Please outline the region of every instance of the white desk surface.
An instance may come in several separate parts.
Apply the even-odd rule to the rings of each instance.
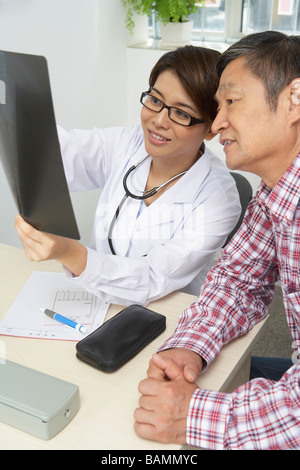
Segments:
[[[0,422],[0,449],[57,449],[142,450],[172,450],[181,448],[176,445],[166,445],[142,439],[135,434],[133,427],[133,413],[138,404],[138,383],[145,377],[151,355],[174,330],[179,316],[184,309],[191,304],[195,297],[182,293],[174,293],[151,304],[147,307],[167,316],[167,329],[134,358],[115,373],[104,373],[76,359],[75,342],[0,336],[0,341],[4,341],[7,359],[68,381],[77,384],[80,390],[81,406],[76,416],[62,431],[49,441],[45,441]],[[0,320],[4,317],[8,309],[22,288],[33,270],[48,271],[62,271],[56,262],[33,263],[28,261],[21,249],[0,244],[0,283],[1,287],[0,304]],[[249,356],[253,347],[263,328],[264,322],[260,322],[251,332],[227,345],[211,367],[199,379],[198,383],[202,388],[226,391]],[[113,304],[109,310],[107,319],[117,313],[122,307]]]

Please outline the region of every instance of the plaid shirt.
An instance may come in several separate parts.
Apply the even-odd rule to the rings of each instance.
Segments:
[[[296,350],[294,354],[298,357],[300,345],[300,159],[300,153],[272,191],[262,182],[255,196],[250,203],[240,230],[223,251],[218,264],[211,270],[196,302],[184,311],[180,318],[175,332],[160,350],[175,347],[191,348],[206,360],[208,366],[220,352],[224,344],[245,333],[267,315],[268,306],[274,295],[275,282],[280,279],[287,319]],[[241,386],[232,393],[225,393],[196,389],[190,404],[187,425],[187,443],[194,446],[213,449],[300,449],[300,366],[297,359],[294,364],[279,382],[274,382],[264,379],[255,379]]]

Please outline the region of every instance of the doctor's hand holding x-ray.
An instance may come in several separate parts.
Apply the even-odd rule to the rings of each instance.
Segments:
[[[88,248],[77,241],[37,231],[20,217],[16,217],[16,227],[28,258],[35,261],[54,259],[63,265],[67,276],[93,293],[104,297],[111,302],[126,305],[136,303],[145,305],[178,289],[197,294],[211,264],[213,255],[223,244],[238,220],[240,213],[239,196],[233,179],[221,161],[205,147],[204,142],[214,137],[211,126],[217,111],[214,97],[218,84],[216,64],[220,54],[213,50],[191,46],[187,46],[163,55],[151,71],[148,90],[141,95],[141,124],[130,128],[116,128],[66,131],[58,126],[58,132],[65,171],[70,191],[81,191],[101,188],[101,193],[95,216],[91,244]]]
[[[30,261],[41,261],[55,259],[62,264],[69,267],[70,270],[76,275],[80,275],[83,270],[85,269],[87,256],[87,249],[82,244],[75,240],[46,233],[37,230],[29,224],[19,215],[15,218],[15,225],[21,240],[23,244],[26,255]]]

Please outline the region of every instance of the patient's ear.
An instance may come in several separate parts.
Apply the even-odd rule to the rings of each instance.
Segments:
[[[292,81],[290,87],[291,106],[292,107],[299,106],[300,104],[300,78]]]
[[[300,122],[300,78],[295,78],[290,84],[287,88],[287,95],[286,95],[288,100],[287,115],[287,121],[290,125],[299,124]]]

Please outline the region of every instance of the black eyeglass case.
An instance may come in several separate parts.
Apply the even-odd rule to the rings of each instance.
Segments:
[[[120,312],[101,326],[96,330],[76,344],[76,354],[77,358],[105,372],[112,372],[118,369],[142,350],[142,349],[166,329],[166,317],[139,305],[131,305]]]

